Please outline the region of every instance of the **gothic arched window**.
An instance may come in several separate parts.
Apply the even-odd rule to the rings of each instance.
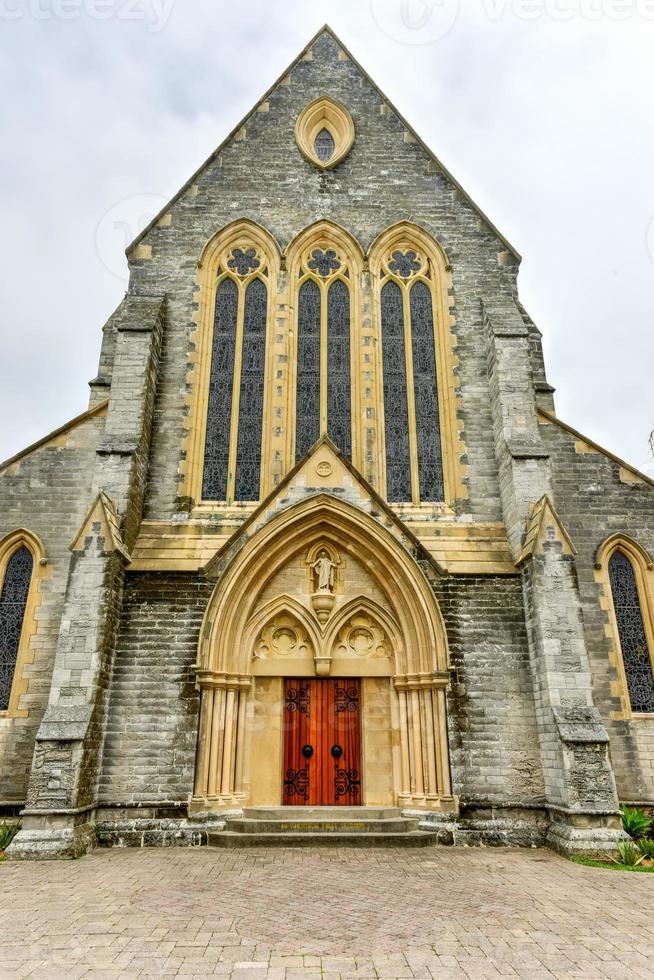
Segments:
[[[412,500],[407,385],[403,295],[400,287],[394,281],[386,281],[381,292],[381,322],[383,377],[383,395],[385,426],[386,464],[386,490],[388,499],[397,502]]]
[[[37,580],[43,575],[44,557],[43,549],[37,538],[29,532],[21,529],[14,532],[0,542],[0,714],[27,717],[28,709],[18,709],[19,697],[27,691],[27,680],[22,675],[22,664],[31,662],[34,655],[30,650],[30,640],[37,627],[34,613],[39,600]]]
[[[297,306],[297,350],[295,460],[300,460],[322,433],[327,433],[348,459],[352,457],[351,295],[350,270],[347,258],[336,248],[322,243],[303,254],[300,267]]]
[[[266,350],[269,300],[268,271],[266,259],[257,249],[246,244],[228,250],[219,264],[216,285],[203,464],[202,499],[209,501],[256,501],[260,499]]]
[[[6,565],[0,598],[0,711],[8,710],[29,591],[33,569],[33,558],[27,546],[23,545],[13,552]]]
[[[319,287],[314,281],[309,279],[302,284],[299,291],[298,306],[298,343],[296,397],[296,458],[301,459],[319,437],[320,431],[321,393],[320,388],[321,366],[320,352],[321,340],[321,292]]]
[[[382,257],[380,275],[381,362],[383,381],[383,400],[387,499],[391,502],[440,502],[445,498],[440,422],[432,266],[428,257],[416,248],[401,246],[390,250]]]
[[[626,684],[631,710],[636,713],[654,713],[654,677],[652,668],[651,627],[646,597],[641,597],[636,569],[630,556],[619,545],[608,559],[608,571],[615,619]],[[641,575],[643,569],[637,569]]]

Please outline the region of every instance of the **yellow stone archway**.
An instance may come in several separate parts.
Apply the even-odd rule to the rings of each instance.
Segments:
[[[252,802],[252,781],[249,777],[252,728],[262,733],[253,695],[260,676],[317,676],[335,670],[332,676],[357,676],[382,679],[388,693],[388,768],[393,790],[389,804],[434,809],[454,808],[450,779],[445,698],[449,680],[447,636],[440,610],[427,578],[397,532],[356,506],[326,491],[307,495],[297,503],[277,510],[263,526],[254,525],[223,552],[220,576],[205,613],[198,650],[197,683],[202,691],[194,792],[191,808],[197,810],[228,808]],[[310,604],[282,592],[270,600],[265,591],[276,577],[293,568],[296,576],[318,546],[341,556],[347,567],[359,569],[380,597],[379,601],[349,587],[336,597],[338,606],[322,624]],[[272,632],[263,633],[272,622],[281,633],[285,656],[295,643],[297,656],[261,667],[255,661],[255,644],[260,641],[268,651]],[[355,643],[342,660],[342,652],[349,628],[371,635],[371,657],[366,661]],[[257,794],[256,802],[276,803]],[[264,746],[274,737],[263,732]],[[273,772],[271,785],[282,782]],[[269,767],[278,765],[272,752]]]

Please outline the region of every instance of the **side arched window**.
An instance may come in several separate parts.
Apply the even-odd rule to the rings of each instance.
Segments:
[[[636,572],[631,558],[619,547],[612,554],[608,562],[608,569],[614,613],[631,710],[636,713],[654,713],[654,677],[652,668],[651,625],[648,621],[649,611],[640,593]]]
[[[19,708],[19,698],[28,690],[28,682],[22,672],[23,664],[32,662],[34,654],[30,647],[31,638],[36,629],[35,610],[40,599],[37,579],[43,576],[44,554],[42,545],[34,535],[24,530],[17,530],[0,542],[0,713],[11,716],[28,716],[28,708]]]
[[[265,257],[255,248],[245,246],[231,250],[225,262],[219,266],[216,287],[203,466],[202,499],[209,501],[256,501],[260,499],[265,373],[269,297],[268,264]]]

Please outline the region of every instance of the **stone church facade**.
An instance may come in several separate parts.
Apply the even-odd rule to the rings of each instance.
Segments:
[[[99,369],[86,413],[0,466],[0,802],[6,815],[21,813],[22,829],[9,850],[14,858],[76,856],[97,844],[199,844],[224,817],[245,807],[336,806],[401,809],[458,843],[548,844],[562,851],[611,849],[620,837],[619,801],[654,805],[654,482],[557,418],[545,372],[540,334],[516,295],[520,257],[410,128],[331,31],[326,27],[128,250],[130,282],[123,301],[104,327]]]

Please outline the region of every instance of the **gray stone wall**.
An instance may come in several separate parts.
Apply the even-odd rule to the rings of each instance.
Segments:
[[[600,453],[576,452],[576,437],[555,424],[541,425],[542,437],[551,454],[553,485],[558,512],[577,549],[576,567],[582,604],[584,626],[593,677],[594,698],[610,737],[610,751],[619,795],[622,800],[654,802],[654,719],[613,720],[612,714],[621,711],[620,700],[611,693],[611,682],[618,680],[616,670],[609,663],[610,642],[605,633],[609,615],[600,608],[601,587],[595,581],[594,566],[597,549],[609,535],[618,532],[628,534],[653,554],[654,550],[654,487],[645,483],[628,484],[620,480],[620,466]]]
[[[201,580],[198,576],[135,574],[126,577],[122,619],[117,643],[107,718],[102,777],[100,784],[100,804],[160,801],[165,802],[186,802],[192,790],[197,735],[199,696],[193,683],[201,621],[214,584]]]
[[[461,576],[448,578],[439,583],[436,592],[447,629],[453,671],[451,692],[448,696],[450,747],[454,792],[468,805],[542,804],[544,799],[542,770],[520,580],[516,577]]]
[[[418,143],[407,140],[406,128],[350,60],[339,60],[336,42],[324,34],[313,47],[313,60],[300,62],[268,98],[268,112],[257,112],[247,121],[245,138],[233,139],[193,182],[193,189],[171,206],[171,224],[150,230],[143,242],[152,247],[152,259],[132,259],[131,292],[153,294],[166,287],[167,319],[156,410],[146,517],[163,519],[175,513],[186,398],[187,358],[191,348],[196,267],[204,244],[221,228],[239,218],[248,218],[268,227],[283,249],[300,230],[325,217],[345,227],[367,248],[381,232],[399,220],[410,219],[425,228],[445,249],[452,264],[460,378],[470,481],[470,501],[460,505],[481,520],[501,520],[479,299],[511,296],[515,288],[516,267],[505,246],[481,221],[479,216]],[[357,136],[351,153],[334,171],[322,174],[303,158],[294,140],[294,125],[301,110],[312,100],[326,94],[342,102],[352,114]]]
[[[119,803],[185,803],[192,789],[199,701],[193,682],[200,625],[213,585],[196,576],[136,574],[127,577],[122,620],[114,664],[99,802],[106,807]],[[455,792],[466,802],[495,805],[543,803],[543,787],[519,577],[461,577],[444,579],[437,590],[451,643],[453,683],[448,702]]]
[[[0,539],[20,526],[36,534],[44,545],[48,561],[48,573],[41,583],[42,602],[37,612],[38,628],[31,642],[35,652],[34,663],[24,667],[24,674],[29,680],[28,692],[21,698],[19,707],[29,710],[28,718],[0,718],[0,804],[9,801],[25,801],[36,733],[48,700],[60,621],[71,556],[69,548],[92,502],[91,491],[96,448],[104,431],[105,417],[100,414],[91,417],[49,446],[41,447],[0,472]]]

